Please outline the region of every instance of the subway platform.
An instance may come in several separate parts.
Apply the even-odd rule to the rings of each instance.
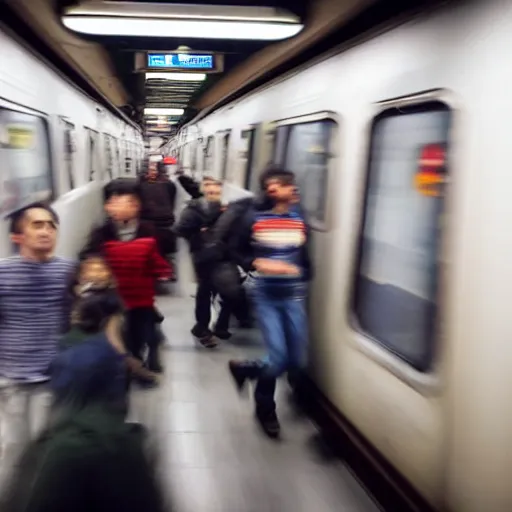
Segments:
[[[372,512],[380,510],[342,462],[328,453],[311,421],[293,407],[286,382],[281,383],[278,392],[278,412],[282,427],[281,441],[269,440],[261,433],[253,419],[252,397],[241,398],[236,391],[227,370],[228,359],[256,355],[262,352],[257,330],[237,332],[228,342],[223,342],[214,350],[198,346],[189,331],[193,323],[193,298],[182,293],[180,297],[159,297],[158,306],[166,317],[163,326],[169,344],[161,351],[166,369],[159,389],[133,392],[131,420],[144,422],[150,429],[158,447],[160,470],[165,489],[177,512]]]

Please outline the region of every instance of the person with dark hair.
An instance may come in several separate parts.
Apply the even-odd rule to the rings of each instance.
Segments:
[[[69,288],[76,266],[74,262],[54,255],[59,223],[58,215],[51,207],[42,203],[35,203],[13,213],[10,219],[10,235],[20,254],[0,260],[0,418],[1,466],[7,466],[13,463],[20,451],[34,433],[45,424],[48,407],[48,366],[56,353],[59,335],[66,329],[71,303]]]
[[[308,328],[305,301],[307,290],[307,282],[311,279],[312,269],[308,251],[309,229],[304,215],[297,204],[297,194],[293,172],[273,167],[264,177],[267,200],[258,206],[253,205],[236,224],[236,231],[231,240],[232,257],[243,269],[254,273],[248,288],[262,332],[268,355],[264,360],[250,361],[230,361],[229,368],[237,387],[241,390],[249,379],[258,380],[255,391],[256,417],[266,434],[272,437],[279,436],[280,427],[275,410],[274,396],[277,378],[285,372],[302,369],[305,361]]]
[[[100,254],[105,258],[112,270],[117,282],[119,293],[126,307],[126,344],[131,353],[137,358],[142,360],[142,352],[146,345],[149,349],[147,361],[148,370],[158,373],[163,370],[159,359],[159,337],[156,331],[155,294],[155,282],[159,279],[168,279],[172,273],[171,266],[161,256],[158,251],[154,227],[150,223],[140,220],[141,199],[139,182],[135,179],[121,178],[112,183],[106,195],[105,209],[109,217],[105,224],[93,230],[87,245],[81,254],[81,259],[89,254]]]
[[[229,325],[230,311],[228,304],[225,300],[213,331],[210,330],[211,310],[212,299],[217,293],[211,280],[212,268],[212,262],[205,248],[209,235],[209,231],[221,214],[222,210],[221,198],[222,192],[222,186],[220,182],[208,186],[203,197],[191,200],[183,211],[179,220],[174,229],[177,235],[184,238],[188,241],[198,283],[197,287],[195,309],[196,323],[191,332],[203,346],[214,347],[218,343],[214,338],[227,339],[231,336],[228,330]]]
[[[164,179],[164,167],[161,161],[158,165],[150,164],[146,173],[142,177],[140,185],[142,205],[140,215],[141,219],[152,223],[155,227],[160,254],[164,257],[172,256],[176,251],[176,240],[171,228],[175,220],[174,212],[175,208],[176,192],[176,187],[172,181]]]

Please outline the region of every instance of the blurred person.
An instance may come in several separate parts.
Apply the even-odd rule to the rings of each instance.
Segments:
[[[143,426],[124,422],[128,411],[127,394],[126,356],[121,337],[122,303],[114,288],[110,286],[106,271],[104,279],[80,285],[78,305],[75,311],[74,325],[85,335],[80,339],[63,341],[63,350],[54,360],[51,367],[51,386],[54,396],[54,405],[49,426],[26,450],[0,502],[2,509],[11,512],[47,512],[134,511],[162,512],[166,509],[154,470],[145,451],[147,432]],[[91,273],[92,259],[88,271],[82,268],[82,274]]]
[[[176,240],[171,228],[175,220],[174,209],[175,211],[176,187],[173,182],[165,178],[163,161],[157,164],[151,163],[146,173],[142,178],[140,183],[141,199],[142,203],[140,217],[141,219],[152,223],[155,227],[160,254],[164,257],[172,256],[176,251]]]
[[[210,329],[212,299],[217,293],[211,280],[212,270],[212,263],[205,247],[209,238],[210,230],[223,211],[221,200],[222,194],[222,184],[218,182],[208,181],[208,185],[204,189],[203,196],[190,201],[183,211],[179,220],[174,229],[177,235],[184,238],[188,241],[193,262],[198,282],[195,300],[195,311],[196,323],[191,332],[205,347],[214,347],[217,343],[214,336],[223,339],[230,338],[229,327],[230,310],[228,304],[224,301],[213,332]]]
[[[216,179],[210,176],[204,176],[200,182],[189,176],[185,175],[183,169],[179,168],[176,172],[177,178],[178,181],[188,195],[190,195],[192,199],[197,199],[203,196],[206,190],[210,184],[216,185],[217,181]]]
[[[44,203],[35,203],[17,211],[11,215],[10,232],[11,239],[19,249],[19,254],[0,260],[0,433],[2,469],[13,462],[24,446],[45,424],[51,396],[47,390],[48,366],[57,352],[58,337],[66,329],[71,305],[69,288],[76,266],[73,261],[55,256],[59,219],[55,211]]]
[[[278,437],[280,430],[280,425],[277,417],[274,397],[277,378],[287,371],[295,371],[304,368],[308,328],[306,309],[307,282],[311,279],[312,269],[308,250],[309,228],[297,202],[298,196],[293,172],[273,167],[265,176],[266,200],[258,205],[254,203],[236,223],[236,233],[231,240],[232,256],[245,271],[254,272],[248,289],[264,339],[267,355],[263,360],[247,361],[230,361],[229,369],[238,389],[242,390],[247,380],[258,380],[255,391],[256,417],[267,436]]]
[[[81,262],[76,277],[76,283],[73,288],[74,296],[74,305],[71,317],[71,328],[62,338],[59,345],[60,350],[64,350],[81,343],[92,335],[98,334],[110,321],[122,323],[122,319],[124,312],[124,307],[117,292],[117,288],[113,274],[105,260],[100,255],[90,255]],[[127,352],[123,340],[113,335],[109,338],[118,352],[124,355],[127,368],[139,381],[143,381],[149,384],[156,384],[158,380],[157,374],[146,369],[139,360]]]
[[[163,371],[159,356],[160,339],[156,329],[155,292],[155,284],[157,280],[168,279],[172,273],[172,266],[162,258],[158,251],[154,227],[140,218],[141,205],[139,184],[136,179],[120,178],[111,183],[105,203],[105,209],[109,217],[103,225],[93,230],[86,246],[81,254],[81,259],[90,254],[100,254],[105,258],[115,277],[120,295],[126,307],[126,346],[136,358],[142,360],[144,347],[148,348],[147,366],[150,371],[159,373]]]

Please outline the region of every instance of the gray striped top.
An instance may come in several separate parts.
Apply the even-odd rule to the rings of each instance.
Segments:
[[[0,381],[11,380],[29,382],[40,382],[46,380],[48,367],[57,351],[58,338],[67,323],[71,302],[69,287],[76,265],[73,261],[57,257],[45,262],[39,262],[28,260],[19,256],[13,256],[0,261]]]

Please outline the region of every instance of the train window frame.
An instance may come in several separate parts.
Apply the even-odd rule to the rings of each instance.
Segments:
[[[88,182],[92,182],[98,179],[101,179],[100,170],[94,168],[99,164],[98,159],[98,152],[99,132],[89,127],[86,126],[84,127],[87,139],[86,146],[86,150],[89,155],[88,165],[89,163],[88,176]]]
[[[75,124],[71,122],[66,119],[62,119],[64,127],[64,151],[66,172],[68,179],[69,190],[73,190],[76,186],[74,172],[75,168],[74,164],[75,162],[73,156],[76,152],[76,148],[73,149],[72,145],[73,141],[72,138],[72,134],[74,134],[76,139],[76,128]]]
[[[203,159],[202,174],[203,176],[207,175],[211,175],[215,170],[215,155],[216,151],[215,150],[216,138],[214,134],[207,136],[206,141],[203,152]],[[207,162],[210,162],[210,169],[207,169],[206,166]]]
[[[220,139],[221,144],[220,153],[220,169],[219,167],[220,175],[220,181],[227,181],[229,158],[229,152],[231,140],[232,130],[230,129],[218,131],[215,135],[215,139]]]
[[[328,158],[326,169],[326,177],[324,219],[320,220],[308,215],[308,221],[311,229],[321,232],[326,232],[330,230],[331,224],[331,193],[329,185],[335,173],[338,160],[338,141],[341,118],[336,112],[328,111],[322,111],[314,113],[273,121],[272,122],[275,130],[274,141],[274,146],[272,154],[272,163],[279,166],[286,166],[286,158],[292,130],[294,126],[303,125],[325,121],[333,124],[329,139]],[[280,129],[284,136],[284,142],[282,146],[282,158],[278,158],[277,152],[279,147],[278,138]]]
[[[105,167],[107,176],[110,180],[114,179],[114,164],[113,137],[109,134],[103,131],[104,150],[105,160]]]
[[[256,141],[258,130],[261,125],[259,124],[255,124],[247,127],[241,130],[240,134],[240,138],[243,140],[245,138],[245,134],[250,134],[250,138],[247,152],[246,157],[244,172],[244,183],[243,187],[247,190],[252,191],[254,187],[254,161]]]
[[[377,108],[369,122],[368,139],[361,190],[358,228],[356,234],[356,247],[355,256],[351,270],[351,287],[348,304],[348,317],[349,325],[356,335],[353,345],[411,386],[423,392],[437,389],[439,385],[438,362],[442,351],[441,338],[442,309],[444,288],[443,277],[445,266],[443,260],[445,242],[449,229],[446,225],[441,229],[437,243],[435,283],[428,283],[433,289],[437,309],[432,320],[432,328],[426,360],[415,362],[411,361],[397,350],[364,329],[359,321],[357,309],[358,284],[363,258],[363,235],[368,216],[369,188],[371,173],[372,153],[376,129],[380,121],[402,115],[426,112],[439,112],[444,111],[449,113],[449,121],[446,144],[446,175],[441,213],[439,213],[437,223],[450,206],[450,185],[454,167],[451,155],[455,144],[453,133],[456,120],[456,108],[450,95],[440,91],[428,91],[423,93],[378,103]]]
[[[49,179],[49,196],[46,200],[46,202],[53,203],[56,199],[57,176],[53,173],[54,165],[54,160],[52,134],[49,121],[49,115],[45,112],[28,108],[22,105],[5,100],[0,99],[0,110],[4,110],[34,117],[40,120],[43,129],[45,144],[47,151],[47,175]],[[6,217],[16,210],[28,205],[33,201],[29,201],[18,206],[13,210],[6,213],[2,212],[2,216]]]

